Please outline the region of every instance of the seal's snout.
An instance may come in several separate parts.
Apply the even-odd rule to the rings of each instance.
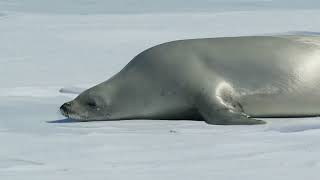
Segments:
[[[71,103],[69,102],[65,103],[60,107],[60,111],[63,115],[67,116],[66,115],[69,110],[71,106]]]

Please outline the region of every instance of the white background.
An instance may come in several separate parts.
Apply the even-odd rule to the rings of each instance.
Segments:
[[[317,0],[309,1],[260,1],[256,0],[228,1],[170,1],[115,1],[81,0],[77,1],[3,0],[0,4],[0,174],[0,180],[55,180],[120,179],[193,180],[197,179],[208,180],[216,179],[220,180],[241,179],[251,180],[290,179],[318,179],[320,164],[320,119],[315,118],[303,119],[269,119],[267,125],[257,126],[220,126],[208,125],[203,122],[181,121],[158,121],[152,120],[74,123],[67,121],[58,111],[59,105],[75,97],[72,95],[59,93],[59,89],[64,88],[77,91],[81,88],[87,88],[107,79],[122,68],[138,53],[149,47],[164,42],[179,39],[281,33],[291,31],[305,31],[318,32],[320,28],[320,4]]]

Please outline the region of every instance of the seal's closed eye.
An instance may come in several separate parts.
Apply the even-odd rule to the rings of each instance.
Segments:
[[[88,103],[87,101],[87,106],[92,107],[93,108],[97,106],[96,102],[94,101],[89,101]]]

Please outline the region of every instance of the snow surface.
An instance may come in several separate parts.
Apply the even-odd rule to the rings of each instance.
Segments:
[[[217,126],[195,121],[173,121],[139,120],[104,122],[75,122],[60,115],[58,109],[61,104],[73,98],[84,89],[107,79],[117,72],[138,53],[149,47],[160,43],[177,39],[278,33],[287,32],[300,33],[319,32],[320,26],[318,4],[311,8],[302,7],[277,9],[260,7],[259,10],[226,10],[199,12],[175,12],[175,9],[167,13],[156,12],[137,13],[125,12],[111,13],[70,11],[59,1],[51,1],[59,4],[52,5],[33,0],[38,6],[26,3],[32,1],[0,1],[0,115],[0,180],[57,180],[83,180],[91,179],[98,180],[126,180],[130,179],[151,180],[193,180],[197,179],[208,180],[216,179],[221,180],[241,179],[250,180],[267,180],[274,179],[284,180],[319,179],[320,157],[320,118],[284,119],[268,119],[268,124],[257,126]],[[61,11],[49,11],[58,5],[62,7]],[[264,1],[269,4],[274,1]],[[257,2],[252,0],[243,2]]]

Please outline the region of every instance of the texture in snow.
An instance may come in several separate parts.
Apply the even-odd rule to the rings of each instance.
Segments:
[[[138,53],[151,46],[168,41],[179,39],[281,33],[285,32],[317,34],[320,28],[318,1],[253,1],[208,1],[200,3],[195,0],[188,5],[178,8],[184,1],[165,1],[161,4],[147,2],[141,9],[137,1],[93,1],[79,1],[76,6],[74,1],[48,1],[32,0],[28,1],[0,1],[0,115],[0,180],[44,179],[49,180],[63,179],[68,180],[104,179],[174,180],[217,179],[221,180],[240,179],[265,180],[274,179],[285,180],[317,179],[320,166],[320,118],[284,119],[268,119],[268,124],[259,126],[216,126],[194,121],[172,121],[140,120],[78,123],[64,118],[57,110],[61,104],[72,99],[80,92],[89,87],[107,79],[117,72]]]

